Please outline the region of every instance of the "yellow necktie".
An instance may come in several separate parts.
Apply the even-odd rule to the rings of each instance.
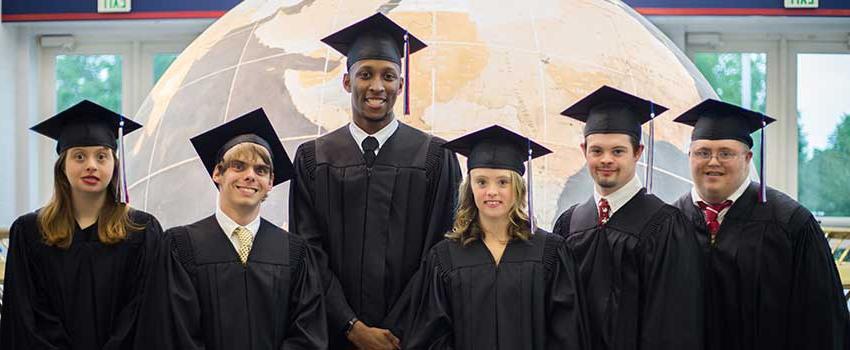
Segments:
[[[247,228],[240,226],[233,231],[233,235],[235,235],[239,242],[239,247],[237,250],[238,254],[243,265],[247,264],[247,259],[251,249],[253,241],[251,233]]]

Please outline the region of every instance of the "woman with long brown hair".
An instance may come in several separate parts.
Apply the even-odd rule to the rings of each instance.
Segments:
[[[162,233],[160,225],[154,217],[142,211],[132,209],[126,204],[124,188],[116,150],[122,147],[123,134],[139,129],[140,125],[89,101],[84,101],[33,127],[34,131],[56,140],[58,157],[54,167],[54,193],[49,202],[40,209],[17,218],[10,230],[10,244],[6,264],[2,316],[0,320],[0,349],[122,349],[131,346],[136,315],[147,271]]]
[[[447,239],[435,245],[424,260],[413,289],[411,325],[403,349],[584,349],[586,342],[585,317],[575,261],[562,238],[533,227],[531,218],[526,210],[526,187],[522,176],[525,172],[524,161],[552,152],[525,137],[498,126],[492,126],[447,143],[443,146],[467,157],[468,177],[462,182],[453,230],[446,235]]]

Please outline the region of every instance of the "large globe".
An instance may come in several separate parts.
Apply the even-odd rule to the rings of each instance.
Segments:
[[[654,123],[656,138],[654,192],[670,202],[690,187],[687,163],[683,148],[688,140],[689,128],[670,122],[675,115],[714,93],[689,60],[653,25],[620,1],[558,0],[525,1],[455,0],[401,1],[259,0],[243,2],[208,28],[176,60],[153,89],[135,116],[146,128],[128,137],[128,174],[132,204],[157,216],[165,227],[189,223],[213,213],[217,191],[190,145],[189,138],[255,108],[264,107],[291,157],[299,144],[345,125],[350,119],[350,101],[340,82],[345,71],[344,58],[318,40],[324,36],[380,10],[430,45],[412,57],[411,88],[411,115],[400,118],[406,123],[447,139],[496,123],[528,135],[556,152],[533,162],[535,214],[541,227],[550,228],[560,212],[592,195],[592,187],[579,146],[582,140],[582,124],[559,115],[560,111],[604,83],[652,100],[671,108]],[[277,224],[287,227],[288,183],[276,187],[262,208],[262,216]],[[402,116],[400,102],[395,115]]]

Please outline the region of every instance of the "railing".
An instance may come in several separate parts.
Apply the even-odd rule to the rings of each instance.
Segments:
[[[824,227],[830,246],[834,258],[836,263],[842,284],[845,290],[850,289],[850,228],[844,227]],[[845,298],[850,299],[850,293],[845,293]]]

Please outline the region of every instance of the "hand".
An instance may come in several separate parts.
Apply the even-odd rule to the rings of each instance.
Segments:
[[[400,350],[400,340],[392,334],[389,330],[370,327],[358,320],[353,326],[347,337],[350,342],[354,344],[357,349],[362,350]]]

